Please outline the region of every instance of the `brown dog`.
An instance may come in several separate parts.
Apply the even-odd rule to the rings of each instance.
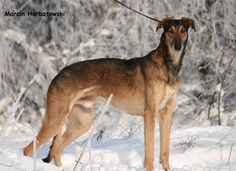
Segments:
[[[52,80],[47,93],[46,110],[43,125],[37,136],[37,148],[45,143],[52,137],[54,137],[52,145],[47,158],[43,159],[47,163],[53,158],[57,166],[61,166],[61,162],[60,157],[66,145],[70,144],[74,140],[87,131],[91,126],[93,122],[93,117],[92,110],[95,99],[106,100],[113,93],[112,105],[129,114],[143,116],[144,120],[145,150],[145,157],[144,164],[147,171],[153,170],[154,154],[154,133],[156,118],[158,116],[160,127],[160,161],[165,170],[169,170],[169,145],[172,115],[172,111],[178,91],[180,82],[179,73],[181,67],[187,41],[189,26],[195,30],[194,20],[184,17],[181,19],[176,19],[166,18],[160,21],[157,30],[164,27],[164,31],[161,37],[160,45],[146,56],[127,60],[115,59],[98,59],[80,62],[71,65],[66,67]],[[33,152],[33,141],[28,146],[23,149],[26,156],[31,156]],[[68,128],[62,136],[62,128],[66,120],[68,121]]]

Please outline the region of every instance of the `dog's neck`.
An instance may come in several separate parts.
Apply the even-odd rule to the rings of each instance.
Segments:
[[[168,46],[165,42],[164,37],[164,33],[161,38],[161,40],[160,44],[157,49],[158,55],[159,57],[160,55],[163,59],[163,61],[167,69],[168,77],[168,81],[167,79],[168,84],[174,84],[179,74],[180,69],[181,69],[183,58],[185,53],[185,49],[187,41],[187,39],[183,47],[179,52],[174,50]]]

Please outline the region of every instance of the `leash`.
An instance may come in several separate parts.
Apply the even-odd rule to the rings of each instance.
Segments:
[[[136,10],[135,10],[121,2],[117,0],[114,0],[115,2],[125,7],[130,10],[143,16],[157,22],[160,22],[160,20],[154,18],[146,15]]]

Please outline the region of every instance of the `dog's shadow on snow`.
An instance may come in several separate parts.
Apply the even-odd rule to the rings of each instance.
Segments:
[[[91,150],[93,161],[91,162],[98,162],[97,159],[100,158],[101,165],[107,165],[114,164],[118,166],[121,165],[127,167],[131,170],[136,170],[141,171],[143,170],[144,148],[144,142],[140,141],[140,139],[135,137],[132,137],[126,140],[124,139],[106,139],[101,142],[93,142],[91,146]],[[78,146],[74,143],[72,143],[66,147],[63,153],[68,153],[73,156],[77,159],[81,152],[82,152],[82,148],[79,148],[81,150],[78,150]],[[50,142],[42,147],[37,151],[37,158],[45,158],[49,152]],[[88,152],[87,149],[84,155],[88,156]],[[102,159],[104,161],[101,161],[101,157]]]
[[[143,166],[144,148],[144,143],[137,138],[133,137],[126,140],[122,139],[113,139],[102,142],[98,144],[94,144],[93,147],[93,148],[99,152],[99,150],[102,154],[103,152],[105,153],[104,155],[105,159],[109,157],[114,157],[114,158],[109,160],[112,162],[114,162],[112,160],[114,159],[115,162],[120,162],[120,164],[124,164],[123,165],[132,167],[133,166]]]

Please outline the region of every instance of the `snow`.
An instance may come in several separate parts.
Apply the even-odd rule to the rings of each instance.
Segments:
[[[236,138],[236,127],[230,127],[216,126],[214,127],[196,127],[181,129],[173,128],[171,136],[171,145],[170,164],[173,171],[204,171],[236,171],[236,151],[234,146]],[[81,161],[76,170],[90,171],[91,170],[95,171],[99,170],[104,171],[144,171],[143,164],[144,151],[143,128],[128,138],[115,137],[103,138],[101,142],[92,141],[91,147],[86,150]],[[23,156],[22,151],[23,147],[32,139],[25,133],[20,133],[13,131],[10,135],[0,138],[0,171],[10,171],[14,170],[24,171],[33,170],[34,166],[33,165],[34,162],[32,158]],[[75,165],[75,162],[78,158],[83,147],[83,145],[77,145],[82,143],[86,136],[83,137],[72,143],[64,150],[62,157],[62,162],[64,171],[71,171]],[[63,169],[55,167],[54,163],[48,164],[41,161],[41,158],[46,157],[50,144],[48,143],[37,151],[36,170],[41,171],[58,171]],[[159,163],[159,131],[158,125],[156,129],[155,148],[155,170],[162,170],[161,166]],[[91,160],[89,157],[89,151],[91,156]],[[91,163],[92,169],[89,167]]]
[[[0,17],[0,78],[0,171],[20,170],[24,171],[34,169],[34,162],[32,158],[23,156],[22,149],[33,139],[44,114],[44,103],[49,83],[59,70],[72,63],[85,60],[99,58],[113,58],[126,59],[147,54],[153,49],[157,47],[162,31],[156,32],[156,23],[137,15],[109,0],[104,0],[58,1],[54,0],[41,3],[37,1],[15,1],[3,0],[0,4],[0,8],[12,10],[19,9],[25,10],[46,9],[57,11],[66,11],[67,15],[60,18],[51,18],[49,23],[40,17],[35,18],[15,17]],[[171,144],[170,165],[174,171],[204,170],[221,171],[236,170],[236,127],[223,127],[236,125],[236,102],[235,84],[236,62],[229,63],[235,56],[235,37],[236,33],[235,24],[235,0],[224,1],[220,0],[196,1],[182,1],[166,0],[160,1],[152,0],[146,1],[140,0],[138,1],[124,1],[128,5],[144,13],[162,19],[167,16],[173,16],[179,18],[186,16],[193,18],[197,28],[197,33],[190,30],[186,53],[180,75],[182,82],[181,88],[174,114],[173,127],[171,138]],[[131,119],[126,115],[111,111],[115,116],[108,113],[102,121],[97,135],[101,134],[99,141],[93,140],[91,148],[87,149],[77,170],[134,171],[143,171],[144,145],[142,124],[135,119]],[[84,146],[88,134],[71,144],[65,150],[62,156],[62,160],[65,171],[72,170]],[[36,170],[44,171],[63,170],[56,167],[53,163],[49,164],[44,163],[40,160],[47,155],[50,143],[37,150]],[[159,161],[159,131],[157,126],[155,144],[155,170],[162,170]],[[222,127],[210,127],[217,124],[220,118]]]

